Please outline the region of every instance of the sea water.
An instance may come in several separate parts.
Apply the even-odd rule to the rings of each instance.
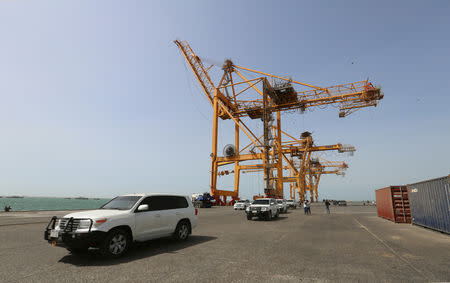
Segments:
[[[19,198],[12,198],[2,197],[0,200],[0,209],[2,212],[5,206],[11,206],[11,211],[25,211],[48,210],[63,210],[86,209],[94,209],[98,208],[111,199],[92,199],[60,198],[29,197]]]

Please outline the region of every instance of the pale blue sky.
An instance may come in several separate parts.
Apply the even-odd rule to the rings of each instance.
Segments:
[[[309,129],[319,144],[346,143],[356,145],[355,156],[342,158],[336,154],[325,155],[327,159],[346,160],[350,166],[345,177],[324,176],[319,189],[321,197],[345,199],[373,199],[374,189],[393,184],[405,184],[449,174],[450,138],[449,90],[450,86],[450,2],[446,1],[45,1],[0,1],[0,195],[12,194],[42,196],[87,196],[110,197],[121,193],[166,191],[188,193],[208,191],[211,142],[211,108],[173,42],[176,38],[187,40],[198,54],[214,62],[230,58],[237,64],[323,86],[362,80],[368,77],[383,88],[386,97],[377,108],[364,109],[344,119],[339,119],[335,108],[283,116],[284,129],[295,134]],[[262,188],[262,180],[256,175],[245,174],[242,178],[241,195],[248,198]],[[220,148],[233,141],[230,130],[220,132]]]

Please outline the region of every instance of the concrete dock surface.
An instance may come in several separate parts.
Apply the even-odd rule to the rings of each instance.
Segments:
[[[124,257],[116,260],[103,258],[94,249],[83,255],[73,255],[63,248],[51,247],[43,238],[45,225],[53,215],[62,216],[67,212],[22,212],[0,213],[0,282],[84,282],[88,281],[109,282],[276,282],[328,282],[381,281],[385,282],[412,281],[422,282],[437,281],[450,281],[450,236],[410,224],[396,224],[377,217],[375,207],[365,206],[331,207],[331,214],[326,216],[323,204],[312,204],[312,215],[303,215],[303,209],[292,210],[272,221],[247,220],[243,211],[236,211],[229,207],[216,207],[199,210],[199,224],[187,242],[177,242],[171,239],[161,239],[135,245]]]

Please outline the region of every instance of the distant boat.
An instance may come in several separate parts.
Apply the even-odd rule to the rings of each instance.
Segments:
[[[84,200],[88,200],[88,198],[86,197],[77,197],[74,199]]]
[[[94,198],[94,200],[100,200],[100,198]]]
[[[24,196],[7,196],[7,198],[24,198]]]

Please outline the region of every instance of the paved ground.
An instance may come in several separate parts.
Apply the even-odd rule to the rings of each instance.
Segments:
[[[200,210],[199,226],[187,242],[179,243],[169,239],[157,240],[135,246],[124,258],[117,260],[102,259],[94,250],[83,256],[70,255],[65,249],[49,246],[43,239],[44,223],[9,225],[15,223],[45,222],[53,213],[61,216],[64,212],[18,213],[0,213],[0,281],[11,282],[83,282],[94,280],[102,282],[147,282],[151,281],[166,282],[206,282],[217,281],[248,282],[349,281],[450,281],[450,236],[408,224],[395,224],[377,217],[375,208],[360,206],[332,208],[332,215],[326,215],[322,206],[312,206],[312,216],[305,216],[300,209],[293,210],[274,221],[248,221],[242,211],[235,211],[228,207],[218,207]]]

